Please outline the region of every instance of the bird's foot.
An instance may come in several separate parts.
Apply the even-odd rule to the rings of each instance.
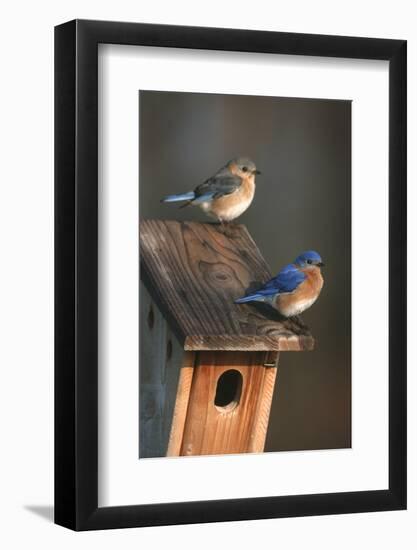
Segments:
[[[220,221],[220,232],[225,236],[229,238],[233,238],[234,236],[234,227],[235,227],[233,223],[229,222]]]
[[[307,326],[304,322],[299,315],[296,315],[291,317],[291,320],[298,324],[301,328],[306,329],[307,327]]]

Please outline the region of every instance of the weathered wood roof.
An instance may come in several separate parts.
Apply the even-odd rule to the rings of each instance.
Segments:
[[[153,298],[171,326],[185,350],[239,350],[270,351],[311,350],[315,343],[307,327],[299,320],[282,319],[271,311],[261,311],[250,305],[237,305],[233,301],[244,294],[246,289],[255,282],[264,283],[271,275],[267,265],[244,225],[233,225],[225,235],[217,224],[158,220],[145,220],[140,223],[140,242],[141,278]]]

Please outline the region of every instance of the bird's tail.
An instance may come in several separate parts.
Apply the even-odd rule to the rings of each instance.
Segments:
[[[264,301],[264,296],[263,296],[260,294],[251,294],[247,296],[245,296],[243,297],[235,300],[235,303],[240,304],[255,301]]]
[[[171,195],[166,196],[160,200],[162,201],[160,202],[167,203],[185,201],[192,201],[195,197],[195,193],[192,191],[186,193]]]

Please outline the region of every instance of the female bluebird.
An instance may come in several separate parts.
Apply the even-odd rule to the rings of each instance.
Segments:
[[[240,216],[250,205],[254,197],[255,191],[255,176],[261,172],[257,169],[255,163],[249,159],[244,157],[240,157],[230,161],[214,175],[198,186],[192,191],[180,194],[166,196],[161,200],[166,203],[183,201],[187,202],[182,206],[195,205],[201,207],[207,214],[215,218],[220,222],[228,222],[233,220]]]
[[[300,314],[311,306],[317,299],[323,287],[323,279],[320,268],[324,265],[320,256],[316,251],[307,251],[298,256],[293,263],[286,266],[279,272],[277,276],[271,279],[255,292],[236,300],[235,303],[262,302],[269,304],[285,317],[291,317]]]

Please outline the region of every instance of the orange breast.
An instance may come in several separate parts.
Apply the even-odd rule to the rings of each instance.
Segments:
[[[318,296],[322,289],[323,285],[323,278],[319,267],[312,267],[314,268],[303,269],[299,269],[306,275],[306,279],[300,285],[297,290],[300,299],[310,299]]]
[[[300,269],[306,275],[306,279],[300,284],[296,290],[291,293],[278,295],[276,299],[276,307],[283,315],[288,316],[298,315],[313,304],[318,297],[323,286],[323,279],[320,268],[316,267],[306,269]]]
[[[241,215],[250,205],[254,197],[255,189],[254,177],[252,176],[243,180],[241,186],[232,193],[214,200],[211,204],[211,213],[215,215],[219,220],[230,221]]]

